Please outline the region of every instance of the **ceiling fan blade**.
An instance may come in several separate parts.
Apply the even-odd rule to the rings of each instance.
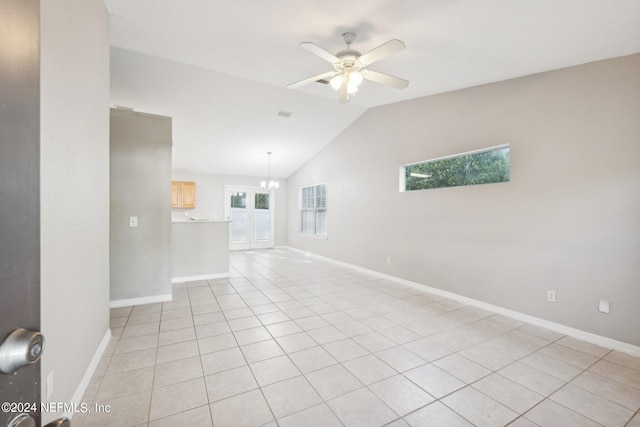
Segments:
[[[367,66],[392,54],[400,51],[405,49],[405,43],[397,39],[393,39],[362,55],[358,58],[358,62],[363,66]]]
[[[327,72],[293,83],[286,86],[290,89],[294,89],[313,82],[321,80],[329,79],[339,73],[336,71],[329,71],[331,72]]]
[[[300,46],[312,53],[332,63],[337,63],[341,60],[335,56],[322,48],[310,42],[301,42]]]
[[[409,83],[408,81],[397,77],[375,71],[371,70],[362,70],[361,72],[364,78],[371,81],[382,84],[394,87],[399,89],[403,89],[407,87]]]

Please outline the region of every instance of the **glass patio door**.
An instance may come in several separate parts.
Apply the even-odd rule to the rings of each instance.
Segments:
[[[226,195],[225,216],[230,222],[229,236],[230,250],[269,248],[274,246],[273,230],[274,226],[274,196],[273,192],[252,187],[226,187]]]

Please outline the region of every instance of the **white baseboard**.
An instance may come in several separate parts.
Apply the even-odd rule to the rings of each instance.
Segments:
[[[538,326],[597,345],[626,353],[635,356],[640,356],[640,346],[633,345],[628,343],[580,330],[560,324],[490,304],[450,292],[382,273],[330,258],[314,254],[310,252],[287,246],[286,248],[293,251],[305,254],[307,256],[312,257],[380,278],[385,279],[441,296],[466,304]]]
[[[108,328],[91,360],[89,365],[85,372],[84,376],[82,377],[81,381],[72,397],[71,403],[76,407],[80,407],[83,397],[99,363],[111,339],[111,330]],[[74,413],[73,411],[69,413],[65,413],[63,416],[71,419]]]
[[[166,295],[161,295],[146,297],[135,298],[118,300],[114,300],[110,301],[110,308],[126,307],[129,306],[147,304],[161,302],[165,302],[172,301],[172,294],[164,294]]]
[[[194,281],[211,279],[215,279],[226,278],[230,276],[230,272],[226,272],[222,273],[215,273],[202,275],[192,276],[176,277],[171,279],[171,283],[180,283]]]

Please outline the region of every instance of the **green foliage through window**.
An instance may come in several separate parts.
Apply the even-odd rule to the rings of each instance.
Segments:
[[[405,166],[404,171],[404,190],[408,191],[449,187],[505,182],[510,181],[510,155],[509,146],[501,146],[481,151],[458,155]]]
[[[268,210],[269,208],[269,194],[267,193],[256,193],[255,196],[255,209],[259,209]]]
[[[231,200],[230,204],[231,208],[246,208],[246,196],[247,194],[243,192],[238,192],[240,193],[232,193],[231,196]]]

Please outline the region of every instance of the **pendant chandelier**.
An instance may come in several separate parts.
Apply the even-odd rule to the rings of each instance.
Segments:
[[[271,179],[270,172],[270,161],[272,152],[268,151],[270,152],[267,152],[268,158],[268,176],[266,181],[261,181],[260,186],[261,190],[272,190],[277,189],[279,188],[279,184],[278,182]]]

